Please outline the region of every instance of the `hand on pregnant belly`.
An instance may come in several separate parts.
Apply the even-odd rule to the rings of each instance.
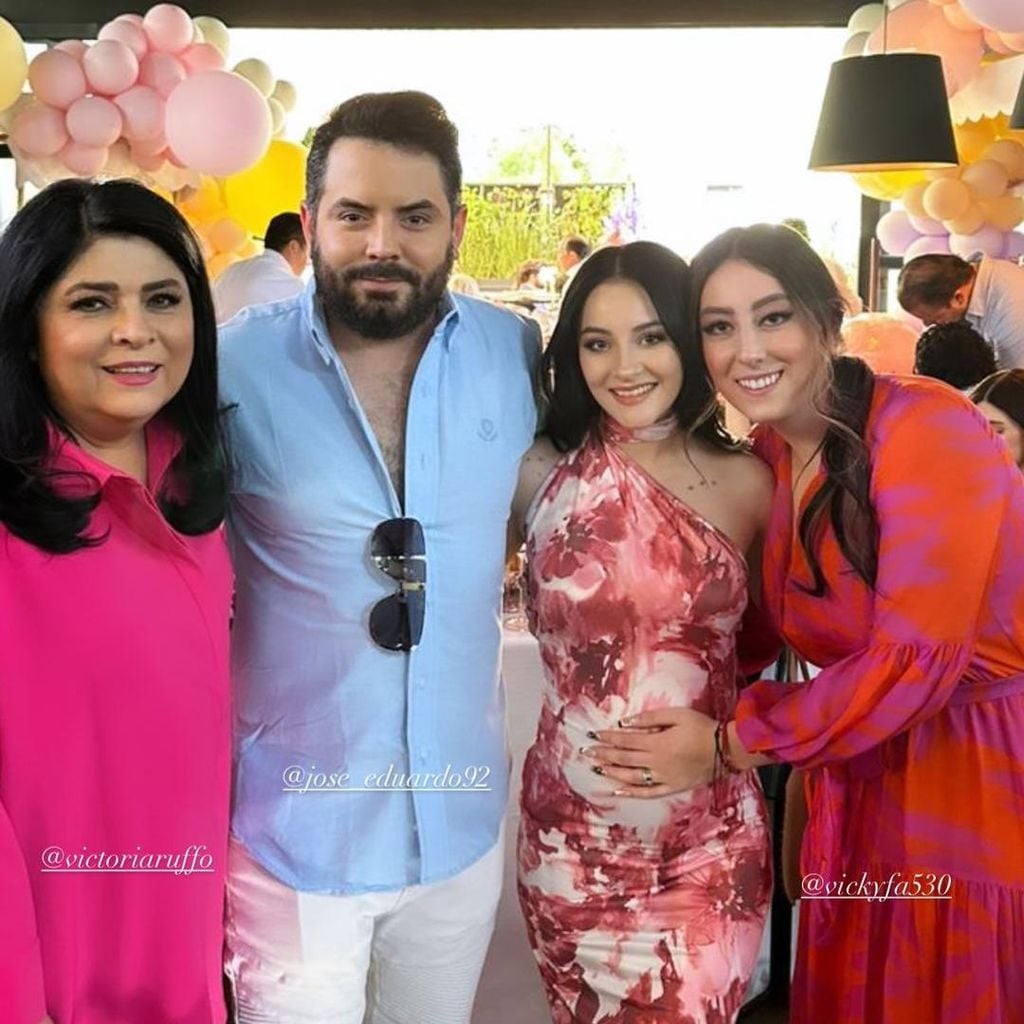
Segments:
[[[665,708],[636,715],[622,723],[627,727],[596,732],[597,739],[583,751],[592,761],[599,774],[617,784],[616,794],[647,799],[661,797],[695,788],[711,781],[713,777],[715,720],[700,712],[687,708]]]

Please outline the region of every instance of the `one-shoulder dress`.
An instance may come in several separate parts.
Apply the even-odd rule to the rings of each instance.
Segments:
[[[759,946],[771,888],[769,845],[763,796],[752,772],[728,776],[712,786],[651,800],[613,796],[614,783],[592,772],[594,762],[581,754],[591,731],[614,727],[623,716],[666,707],[691,707],[723,720],[732,716],[737,690],[736,633],[747,602],[747,564],[730,539],[669,492],[599,430],[555,466],[527,514],[528,601],[532,628],[538,639],[546,678],[537,736],[525,760],[518,854],[520,903],[556,1024],[630,1024],[636,1022],[725,1024],[733,1020],[743,1001]]]

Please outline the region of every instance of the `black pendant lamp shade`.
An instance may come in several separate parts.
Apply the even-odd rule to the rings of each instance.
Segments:
[[[932,54],[892,53],[840,59],[832,65],[809,165],[811,169],[853,172],[955,166],[958,159],[940,58]]]
[[[1024,129],[1024,78],[1022,78],[1017,97],[1014,109],[1011,116],[1009,125],[1011,129],[1019,130]]]

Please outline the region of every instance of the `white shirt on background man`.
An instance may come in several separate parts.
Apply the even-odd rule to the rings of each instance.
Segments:
[[[296,275],[285,257],[276,251],[269,249],[255,257],[235,263],[226,268],[214,284],[213,293],[217,323],[223,324],[243,308],[294,296],[303,290],[304,283],[300,276]]]

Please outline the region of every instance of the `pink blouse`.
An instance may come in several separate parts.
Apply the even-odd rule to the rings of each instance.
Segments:
[[[152,424],[147,428],[148,488],[54,434],[57,467],[84,470],[99,482],[103,492],[89,532],[108,534],[102,545],[61,555],[47,553],[0,528],[0,1020],[7,1024],[37,1024],[48,1013],[59,1024],[110,1024],[114,1021],[209,1024],[225,1021],[221,976],[222,915],[229,809],[230,757],[228,631],[232,576],[221,529],[199,537],[182,536],[167,524],[153,497],[179,445],[169,429]]]

